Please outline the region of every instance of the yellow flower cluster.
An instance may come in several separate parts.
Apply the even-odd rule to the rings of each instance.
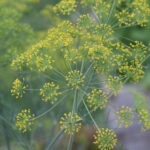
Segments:
[[[51,56],[49,56],[49,55],[45,53],[45,50],[47,45],[43,42],[43,41],[39,43],[29,49],[23,53],[15,59],[12,62],[11,66],[16,69],[20,70],[28,68],[28,69],[32,71],[32,70],[41,72],[45,72],[47,70],[51,70],[52,68],[52,62],[53,64],[54,60],[52,60]]]
[[[120,12],[115,14],[115,16],[118,20],[120,22],[119,26],[125,25],[126,26],[131,26],[135,24],[134,20],[133,20],[135,16],[135,15],[133,12],[132,14],[125,9],[124,9]]]
[[[25,89],[28,87],[25,85],[24,86],[24,82],[23,84],[24,80],[23,78],[23,82],[19,80],[20,79],[16,79],[13,83],[13,85],[11,89],[11,94],[17,98],[18,100],[18,98],[22,98],[24,93],[25,93]]]
[[[107,128],[102,128],[98,130],[94,136],[94,145],[95,143],[98,147],[98,149],[103,150],[112,150],[116,144],[117,143],[117,139],[116,135],[114,131]]]
[[[22,110],[21,111],[21,112],[17,114],[16,119],[16,125],[20,131],[24,133],[30,130],[31,130],[31,126],[33,125],[34,116],[36,115],[32,114],[31,113],[30,109],[24,109]]]
[[[72,45],[73,41],[73,38],[71,34],[67,32],[65,32],[58,28],[53,28],[48,31],[48,35],[46,39],[46,41],[49,45],[49,48],[54,51],[57,50],[61,51],[67,47],[71,45]]]
[[[97,35],[103,38],[103,41],[105,39],[106,40],[111,38],[114,32],[112,28],[109,24],[101,23],[102,24],[94,25],[92,29],[92,33]]]
[[[70,13],[75,11],[77,6],[76,0],[61,0],[60,2],[53,7],[54,11],[60,13],[64,15],[70,15]]]
[[[149,105],[148,101],[145,96],[140,93],[134,92],[132,90],[132,92],[134,99],[134,104],[135,110],[139,118],[139,122],[142,124],[142,128],[141,128],[143,131],[148,130],[150,129],[150,118]]]
[[[72,49],[70,50],[66,50],[64,56],[65,60],[69,62],[70,64],[74,63],[72,64],[77,64],[77,62],[81,61],[83,59],[82,55],[79,51],[79,49]]]
[[[125,25],[126,26],[138,25],[143,26],[148,23],[148,20],[150,12],[149,4],[148,4],[147,0],[134,0],[129,2],[127,1],[122,1],[122,2],[120,1],[119,5],[121,6],[126,4],[126,7],[120,11],[116,11],[115,15],[119,22],[120,22],[119,26]]]
[[[117,118],[118,116],[117,122],[119,123],[119,127],[125,126],[123,127],[127,128],[131,125],[133,124],[134,114],[133,115],[133,110],[127,106],[123,106],[116,112]]]
[[[72,135],[76,132],[79,132],[80,129],[82,124],[81,124],[80,120],[81,121],[80,115],[79,117],[78,114],[72,114],[71,112],[67,114],[65,113],[63,117],[61,117],[60,122],[60,128],[65,130],[63,131],[68,134]]]
[[[103,0],[96,0],[95,7],[94,5],[94,10],[95,10],[97,15],[98,15],[102,22],[103,22],[104,20],[105,22],[108,17],[111,6],[111,4]]]
[[[135,13],[135,17],[137,24],[143,26],[149,22],[150,10],[150,8],[147,0],[134,0],[132,6],[133,4],[133,6]]]
[[[85,78],[86,77],[82,74],[83,73],[78,70],[73,70],[67,73],[69,74],[66,76],[66,80],[68,83],[67,84],[68,86],[73,88],[74,89],[78,89],[83,86],[83,85]]]
[[[150,128],[150,112],[146,109],[141,109],[137,112],[138,114],[140,123],[142,124],[142,131],[149,130]]]
[[[137,64],[138,65],[134,64],[133,65],[129,65],[123,66],[119,68],[119,72],[123,74],[127,74],[126,75],[131,81],[136,82],[143,78],[144,72],[142,66],[143,65]]]
[[[118,68],[122,66],[123,65],[127,65],[129,60],[127,59],[132,57],[132,51],[128,48],[130,47],[125,46],[123,43],[119,42],[114,42],[116,43],[111,43],[111,44],[113,51],[112,50],[113,54],[111,58],[110,59],[110,60],[113,64],[111,65],[118,67]]]
[[[67,20],[60,22],[57,27],[59,30],[65,33],[71,34],[70,35],[70,36],[75,37],[76,37],[77,31],[76,27],[73,25],[73,23]]]
[[[83,32],[84,29],[84,32],[90,28],[93,23],[94,19],[92,19],[92,17],[88,14],[84,14],[80,16],[77,21],[77,26],[79,29],[80,30]]]
[[[132,54],[134,57],[134,63],[137,65],[142,63],[140,62],[143,62],[145,58],[149,53],[148,47],[146,47],[143,43],[139,41],[135,41],[134,43],[130,43],[130,48],[131,46],[132,52],[134,54]]]
[[[102,91],[103,90],[98,89],[94,89],[89,93],[88,94],[87,101],[89,105],[89,106],[92,110],[96,110],[98,108],[102,109],[105,108],[108,100],[107,99],[107,94]]]
[[[118,92],[120,92],[123,86],[123,84],[118,76],[109,76],[108,79],[107,88],[113,92],[115,96]]]
[[[90,55],[90,61],[91,59],[94,63],[94,67],[97,72],[105,73],[109,71],[110,69],[109,70],[110,66],[110,61],[108,61],[108,59],[111,53],[111,49],[110,48],[105,46],[106,45],[100,44],[98,45],[92,45],[94,46],[90,48],[88,52],[89,57]]]
[[[49,101],[53,104],[56,100],[57,102],[57,97],[62,93],[60,92],[59,91],[59,86],[54,84],[55,83],[51,82],[49,83],[45,83],[43,87],[43,88],[40,89],[40,95],[42,96],[42,100],[46,102]]]

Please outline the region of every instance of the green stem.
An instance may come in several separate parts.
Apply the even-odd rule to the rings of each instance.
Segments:
[[[56,69],[54,67],[54,71],[60,75],[65,78],[65,75]]]
[[[66,96],[64,96],[61,100],[57,101],[53,106],[46,111],[32,119],[30,120],[32,121],[40,118],[49,112],[57,106]]]
[[[51,149],[53,145],[64,132],[64,128],[62,131],[61,129],[58,133],[50,143],[46,149],[44,150],[51,150]]]
[[[91,63],[84,75],[85,77],[86,75],[89,71],[94,63],[94,60],[93,63]]]
[[[106,25],[107,24],[108,24],[111,16],[114,8],[115,6],[116,0],[114,0],[111,7],[107,21]]]
[[[75,136],[71,135],[70,136],[69,142],[67,150],[72,150],[73,141],[74,137]]]
[[[72,109],[72,115],[74,115],[77,111],[77,100],[78,94],[78,90],[76,89],[74,93],[74,99]],[[72,135],[70,135],[70,139],[68,145],[68,149],[66,150],[71,150],[72,148],[74,136],[74,134]],[[74,124],[76,122],[75,120]],[[73,126],[74,126],[74,125],[73,124]]]
[[[90,112],[83,98],[83,103],[89,115],[95,126],[98,131],[99,131],[99,128],[96,122]]]

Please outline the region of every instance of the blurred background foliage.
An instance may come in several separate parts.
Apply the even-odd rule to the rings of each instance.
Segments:
[[[58,0],[20,0],[16,1],[12,0],[1,0],[0,3],[0,70],[0,136],[0,150],[30,150],[42,150],[50,143],[50,139],[54,137],[58,130],[57,122],[61,115],[63,113],[70,108],[69,100],[63,102],[51,112],[36,122],[35,127],[31,133],[22,134],[16,129],[15,124],[15,117],[19,110],[26,107],[32,108],[32,109],[35,114],[39,114],[48,109],[51,106],[41,102],[39,95],[32,92],[24,96],[22,101],[18,100],[11,96],[10,91],[12,85],[12,81],[19,75],[23,75],[19,72],[15,72],[11,70],[10,65],[11,61],[16,55],[20,54],[26,50],[30,46],[39,41],[45,37],[48,29],[58,24],[61,20],[66,19],[70,19],[73,21],[77,19],[78,15],[88,11],[88,10],[79,7],[77,14],[73,14],[70,16],[59,16],[54,13],[51,7],[60,1]],[[127,44],[133,40],[142,40],[147,46],[150,38],[150,23],[147,28],[142,28],[138,26],[133,27],[129,28],[120,29],[116,29],[115,33],[118,38],[122,41]],[[88,122],[89,125],[84,126],[83,130],[76,136],[75,142],[74,149],[85,150],[83,149],[95,150],[93,144],[91,144],[92,138],[92,134],[94,131],[94,129],[90,127],[91,121]],[[146,90],[150,90],[150,58],[145,62],[146,70],[145,77],[141,83]],[[36,74],[32,73],[29,77],[30,82],[36,86],[37,88],[44,82],[43,79]],[[57,149],[66,149],[65,144],[65,140],[68,141],[68,137],[64,135],[57,143],[54,148]],[[94,113],[94,117],[96,117],[97,122],[102,122],[106,125],[107,121],[100,121],[105,119],[103,113],[98,111]],[[84,108],[78,111],[85,112]],[[101,114],[101,116],[97,117],[97,114]],[[59,58],[58,59],[58,63],[60,63]]]

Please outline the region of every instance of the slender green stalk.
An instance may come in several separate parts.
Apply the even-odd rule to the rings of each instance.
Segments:
[[[108,24],[111,17],[113,11],[115,7],[116,1],[117,0],[113,0],[113,2],[108,16],[107,23],[105,24]]]
[[[31,118],[31,122],[33,120],[35,120],[40,118],[49,112],[53,109],[63,100],[64,100],[65,97],[69,95],[65,95],[62,99],[58,101],[50,108],[46,111],[32,119]]]
[[[72,109],[72,114],[73,116],[76,112],[77,114],[77,102],[78,94],[78,90],[75,90],[74,95],[74,99]],[[66,150],[71,150],[72,148],[74,136],[74,134],[72,135],[70,135],[70,137],[68,145],[68,149]]]
[[[53,70],[60,75],[65,78],[65,75],[56,69],[54,68]]]
[[[53,145],[64,132],[64,128],[62,131],[61,129],[58,133],[50,143],[46,149],[44,150],[53,150],[51,149]]]
[[[69,143],[68,146],[67,150],[72,150],[73,141],[74,137],[74,135],[70,135]]]
[[[83,98],[83,103],[89,115],[95,126],[98,131],[99,129],[99,128],[96,122],[90,112]]]

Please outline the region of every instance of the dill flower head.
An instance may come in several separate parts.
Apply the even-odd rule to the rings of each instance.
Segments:
[[[122,6],[126,6],[121,10],[118,9],[115,14],[116,17],[120,23],[119,27],[120,26],[124,25],[127,26],[131,26],[137,24],[135,25],[145,26],[145,24],[147,24],[149,20],[148,20],[150,12],[150,10],[149,5],[147,0],[140,0],[126,1],[128,0],[124,1],[122,0],[117,4],[121,5],[118,7]]]
[[[93,109],[94,110],[96,110],[98,108],[102,109],[105,108],[108,100],[107,99],[107,94],[105,93],[101,90],[97,89],[93,89],[89,94],[88,92],[88,96],[87,101],[89,105],[89,107]]]
[[[115,96],[119,91],[120,93],[120,89],[121,90],[123,85],[119,77],[118,76],[114,76],[113,78],[113,76],[109,76],[108,79],[107,88],[113,92]]]
[[[90,61],[94,61],[94,68],[97,72],[104,73],[108,72],[109,69],[110,71],[110,61],[108,61],[109,58],[111,53],[111,49],[104,45],[105,44],[100,44],[98,45],[94,45],[93,47],[89,48],[88,54],[90,59]]]
[[[30,109],[24,109],[22,110],[21,111],[21,112],[17,114],[16,119],[16,125],[20,131],[24,133],[30,130],[31,130],[31,126],[33,125],[33,120],[35,115],[33,113],[32,115]]]
[[[82,85],[83,87],[83,84],[85,77],[81,72],[77,70],[75,70],[68,72],[68,75],[66,77],[66,82],[67,80],[68,84],[66,84],[74,89],[79,89]]]
[[[140,122],[142,126],[141,130],[142,128],[142,131],[149,130],[150,128],[150,119],[149,104],[147,99],[142,93],[138,93],[134,91],[131,91],[132,94],[134,98],[134,104],[135,110],[139,118],[139,122]]]
[[[22,98],[24,93],[25,93],[25,90],[27,86],[23,84],[25,83],[22,82],[18,79],[16,79],[13,83],[13,85],[11,89],[11,94],[17,98],[18,100],[18,98]],[[23,80],[24,82],[24,79]]]
[[[139,120],[142,125],[142,129],[141,127],[142,131],[149,130],[150,128],[150,113],[148,109],[142,109],[137,112],[139,117]]]
[[[105,1],[101,0],[96,0],[95,7],[94,5],[94,9],[96,12],[98,16],[99,14],[100,19],[105,20],[109,13],[110,7],[111,9],[111,4]]]
[[[114,131],[107,128],[101,128],[99,131],[98,130],[94,136],[94,145],[95,143],[98,147],[98,149],[103,150],[112,150],[116,144],[117,143],[117,139],[116,135]]]
[[[17,57],[12,62],[11,66],[14,68],[19,70],[28,69],[32,71],[44,72],[48,70],[50,70],[54,67],[52,67],[52,62],[53,64],[54,60],[52,60],[51,56],[47,55],[44,50],[46,49],[47,44],[46,42],[48,41],[42,41],[34,45],[29,49],[28,49],[23,53]]]
[[[78,18],[77,23],[78,28],[82,30],[87,29],[89,29],[91,25],[92,25],[94,20],[92,20],[92,17],[88,14],[84,14],[82,15]]]
[[[56,50],[60,51],[60,50],[62,51],[72,44],[74,42],[73,40],[73,36],[75,36],[71,33],[73,29],[67,30],[64,28],[65,22],[63,26],[63,24],[60,24],[58,27],[49,29],[48,34],[48,35],[45,41],[48,43],[50,48],[52,49],[50,50],[56,51]]]
[[[67,61],[71,64],[74,63],[72,64],[77,64],[77,62],[81,61],[83,57],[80,52],[79,49],[72,49],[70,50],[71,49],[67,50],[66,49],[64,57],[66,61]]]
[[[54,84],[55,83],[51,82],[49,83],[45,83],[43,87],[43,88],[40,89],[40,95],[42,96],[42,100],[46,102],[49,101],[53,104],[56,100],[57,102],[57,98],[59,94],[60,96],[61,92],[59,92],[59,86]]]
[[[122,127],[124,124],[125,128],[126,128],[130,126],[131,125],[132,125],[134,117],[133,110],[127,106],[122,106],[121,109],[119,109],[116,113],[116,114],[118,118],[118,120],[117,120],[119,123],[119,127]]]
[[[75,132],[79,132],[80,129],[82,124],[81,124],[80,120],[81,121],[80,115],[79,117],[78,114],[72,114],[71,112],[67,114],[65,113],[63,117],[61,117],[60,122],[60,127],[62,130],[63,128],[65,133],[73,135]]]
[[[58,4],[53,7],[54,11],[60,13],[64,15],[70,15],[71,12],[74,12],[77,6],[76,0],[61,0]]]
[[[104,24],[106,23],[102,23],[100,24],[99,24],[95,26],[93,26],[93,28],[92,33],[96,35],[100,36],[104,39],[106,40],[110,38],[111,38],[112,35],[114,31],[113,30],[111,26],[112,25]]]

